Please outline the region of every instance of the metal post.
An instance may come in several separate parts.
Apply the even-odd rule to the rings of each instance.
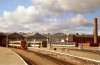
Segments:
[[[34,40],[34,48],[35,46],[35,38]]]
[[[8,43],[8,35],[7,33],[6,42],[6,46],[7,48],[9,44]]]
[[[67,35],[67,46],[68,44],[68,33]]]
[[[67,46],[68,44],[68,34],[66,34],[67,38],[66,36]]]
[[[35,46],[35,40],[36,42],[35,38],[35,34],[34,37],[34,48]]]
[[[50,45],[51,48],[51,42],[50,37],[51,39],[50,33],[48,33],[48,41]]]

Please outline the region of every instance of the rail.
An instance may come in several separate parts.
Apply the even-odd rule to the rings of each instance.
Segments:
[[[59,59],[62,59],[68,62],[70,62],[77,65],[100,65],[100,61],[90,59],[82,57],[80,57],[68,54],[58,52],[47,50],[40,49],[36,48],[38,49],[34,48],[36,49],[32,49],[33,51],[38,52],[43,54],[47,54],[51,56],[55,57]]]

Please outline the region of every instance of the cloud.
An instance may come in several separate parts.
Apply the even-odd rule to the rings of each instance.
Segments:
[[[19,31],[28,32],[32,31],[30,32],[53,32],[66,31],[70,30],[71,31],[77,31],[82,30],[80,31],[85,31],[89,28],[87,27],[92,27],[93,25],[94,24],[90,22],[90,21],[80,14],[78,14],[75,16],[71,18],[67,18],[64,20],[63,21],[58,18],[57,17],[52,15],[51,12],[48,11],[36,6],[30,6],[26,8],[23,6],[18,6],[14,12],[4,11],[3,15],[4,16],[0,17],[0,27],[1,31],[8,32],[6,31],[11,32],[17,32]],[[43,0],[39,0],[41,1]],[[53,1],[55,0],[51,0]]]
[[[33,3],[33,5],[36,5],[46,10],[48,10],[52,12],[57,14],[57,13],[61,12],[60,13],[68,12],[81,13],[93,12],[97,9],[100,9],[100,0],[31,0]]]
[[[93,26],[93,23],[89,21],[89,20],[82,16],[83,15],[78,14],[78,15],[73,18],[72,18],[70,23],[74,25],[75,26],[79,26],[82,27],[80,26],[89,27]]]

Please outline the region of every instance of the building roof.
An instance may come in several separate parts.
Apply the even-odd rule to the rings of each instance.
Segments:
[[[24,38],[24,36],[18,33],[13,33],[7,36],[9,37],[7,38],[12,39],[17,39]]]
[[[92,38],[95,36],[91,35],[74,35],[77,37],[81,37]],[[97,37],[100,38],[100,36]]]
[[[54,34],[50,37],[58,39],[59,41],[63,39],[66,40],[67,35],[63,33],[56,33]]]
[[[7,36],[3,33],[0,33],[0,36],[5,36],[3,37]]]
[[[39,39],[44,39],[48,38],[43,35],[38,33],[37,33],[33,35],[28,37],[28,38]]]

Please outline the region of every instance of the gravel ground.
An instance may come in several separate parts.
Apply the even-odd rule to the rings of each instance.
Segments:
[[[89,52],[83,51],[79,50],[81,51],[73,50],[70,49],[79,49],[76,47],[68,47],[64,48],[57,48],[55,51],[56,52],[61,52],[62,53],[74,55],[80,57],[87,58],[95,60],[100,61],[100,55],[93,52]],[[54,50],[54,48],[39,48],[45,50],[49,50],[54,51]],[[31,47],[28,49],[32,50],[32,48],[35,49],[33,48],[35,47]],[[95,51],[93,50],[92,50],[90,51]],[[69,49],[71,50],[68,50]]]
[[[18,49],[13,49],[15,48],[11,49],[16,52],[20,55],[24,57],[24,59],[27,59],[27,61],[30,61],[32,65],[70,65],[72,64],[68,64],[68,63],[61,60],[59,60],[55,58],[54,58],[44,55],[37,53],[29,51],[22,50]]]

